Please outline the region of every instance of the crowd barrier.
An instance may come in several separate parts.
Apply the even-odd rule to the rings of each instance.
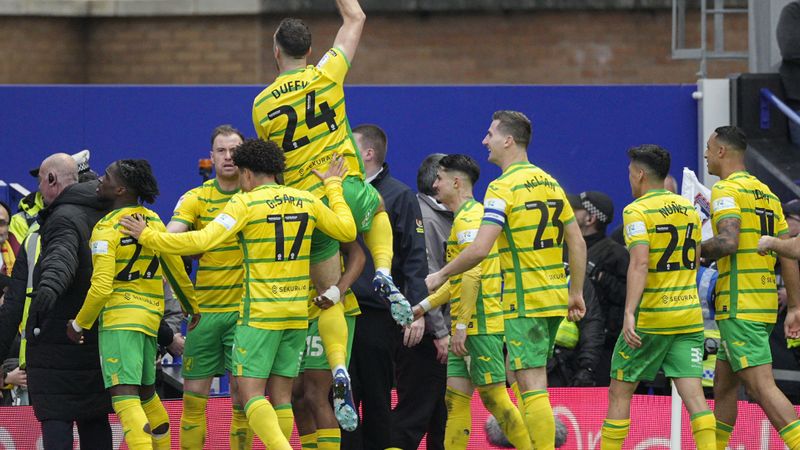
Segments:
[[[600,430],[607,408],[607,388],[555,388],[549,390],[554,412],[565,424],[568,430],[567,443],[560,449],[581,450],[599,450]],[[624,449],[639,450],[668,450],[670,427],[670,397],[636,395],[632,402],[632,423],[630,433]],[[777,433],[773,430],[763,412],[754,404],[740,401],[737,425],[730,442],[730,450],[781,450],[785,448]],[[1,407],[0,412],[0,450],[42,450],[41,434],[39,426],[30,407]],[[211,398],[208,404],[208,435],[205,449],[216,450],[228,448],[228,436],[231,410],[229,398]],[[473,423],[469,446],[470,450],[500,448],[489,446],[483,427],[488,415],[476,394],[472,399]],[[169,400],[164,402],[170,416],[173,433],[172,448],[178,450],[178,431],[182,405],[180,400]],[[682,422],[681,449],[694,449],[688,418],[684,409]],[[114,449],[126,449],[122,437],[121,426],[113,413],[110,417],[114,434]],[[295,430],[291,442],[294,449],[300,449],[300,444]],[[255,449],[264,449],[263,445],[256,438]],[[393,392],[392,401],[396,403],[396,396]],[[423,440],[421,449],[426,448]]]

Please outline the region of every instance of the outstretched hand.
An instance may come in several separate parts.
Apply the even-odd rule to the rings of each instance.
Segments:
[[[119,229],[122,233],[135,238],[138,239],[147,225],[144,219],[137,215],[132,216],[126,216],[121,218],[119,223],[123,228]]]
[[[324,174],[315,169],[312,169],[312,172],[323,181],[327,179],[332,177],[336,177],[343,178],[347,172],[347,169],[344,165],[344,158],[338,154],[334,154],[327,170]]]

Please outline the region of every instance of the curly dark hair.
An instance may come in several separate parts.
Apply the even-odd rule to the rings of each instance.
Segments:
[[[129,190],[134,192],[140,201],[152,204],[155,200],[159,193],[157,182],[152,172],[151,166],[147,160],[142,160],[127,159],[117,161],[117,169],[120,179],[125,187]]]
[[[446,172],[453,171],[460,172],[468,176],[472,185],[476,183],[480,174],[480,169],[477,161],[468,155],[460,154],[452,154],[446,156],[440,160],[439,167]]]
[[[275,41],[286,54],[295,58],[301,58],[305,56],[311,47],[312,37],[310,29],[302,20],[295,18],[286,18],[281,21],[275,34]]]
[[[278,176],[285,170],[285,157],[283,149],[275,143],[271,141],[265,141],[258,139],[248,139],[237,148],[233,156],[233,162],[240,170],[244,169],[248,169],[257,174]]]
[[[663,181],[669,173],[671,162],[671,157],[669,152],[661,146],[653,144],[645,144],[628,149],[627,153],[631,161],[644,167],[658,179]]]

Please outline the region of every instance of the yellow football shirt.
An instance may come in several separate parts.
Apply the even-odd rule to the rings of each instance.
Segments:
[[[191,282],[186,274],[181,258],[174,255],[161,254],[143,246],[132,237],[124,235],[120,230],[119,219],[129,215],[138,215],[145,218],[151,230],[165,231],[164,225],[154,212],[142,206],[129,206],[112,211],[95,225],[91,238],[93,269],[91,285],[84,303],[75,320],[80,327],[87,329],[100,317],[100,330],[124,330],[137,331],[156,337],[164,310],[164,289],[162,275],[166,276],[184,310],[191,313],[199,312]]]
[[[664,189],[650,191],[625,207],[623,213],[625,241],[629,249],[641,244],[649,246],[648,271],[644,292],[636,312],[636,328],[642,332],[654,334],[676,334],[703,331],[704,327],[701,307],[696,284],[697,269],[696,265],[697,247],[701,239],[701,227],[699,217],[691,202]]]
[[[315,66],[310,65],[280,74],[273,83],[261,92],[254,100],[252,115],[256,133],[261,139],[274,141],[284,149],[286,158],[285,184],[295,188],[310,191],[320,198],[324,195],[321,181],[313,174],[312,169],[325,172],[334,153],[343,154],[349,175],[364,178],[363,164],[352,135],[346,113],[343,83],[349,68],[349,62],[341,50],[332,47]]]
[[[342,198],[341,178],[329,178],[325,183],[325,191],[332,209],[308,192],[276,184],[261,185],[249,192],[238,193],[230,199],[222,212],[202,230],[176,234],[162,233],[146,228],[139,238],[142,244],[162,251],[180,254],[194,254],[217,247],[235,234],[242,250],[244,266],[244,294],[239,310],[239,324],[264,329],[306,329],[308,320],[309,260],[312,232],[316,227],[336,240],[348,242],[356,238],[355,224],[349,208]]]
[[[717,281],[715,307],[717,320],[735,318],[775,324],[777,316],[777,293],[774,269],[776,257],[772,255],[760,256],[757,252],[758,241],[762,235],[780,236],[788,232],[788,226],[779,200],[766,185],[747,172],[741,171],[732,174],[726,179],[718,181],[712,188],[711,208],[713,230],[716,235],[719,222],[727,218],[738,218],[740,222],[739,246],[735,254],[718,259],[719,276]]]
[[[518,162],[507,167],[503,174],[489,184],[484,201],[484,214],[482,223],[504,227],[497,241],[504,286],[502,300],[507,318],[566,316],[568,307],[567,278],[562,260],[565,226],[575,220],[573,211],[563,190],[555,179],[541,169],[528,162]]]
[[[502,334],[504,330],[503,318],[504,314],[501,304],[501,281],[499,255],[495,244],[489,254],[481,263],[481,276],[480,287],[471,319],[467,324],[467,335]],[[465,201],[456,213],[446,247],[446,259],[448,263],[453,260],[475,240],[483,215],[483,206],[473,199]],[[453,318],[459,317],[463,306],[461,297],[463,273],[450,278],[449,282],[450,290],[451,314]],[[456,319],[451,322],[455,333]]]
[[[198,265],[195,286],[195,290],[202,313],[227,312],[237,312],[242,296],[242,254],[235,236],[232,237],[215,248],[203,253]],[[238,190],[227,192],[222,190],[216,179],[210,179],[202,185],[187,192],[178,200],[171,220],[187,225],[190,230],[201,230],[219,215],[229,200]]]

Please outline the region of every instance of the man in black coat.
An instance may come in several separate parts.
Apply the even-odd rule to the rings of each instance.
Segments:
[[[89,241],[94,224],[109,211],[96,197],[97,182],[77,183],[78,173],[75,161],[68,154],[54,154],[42,161],[39,172],[39,188],[46,206],[39,214],[41,251],[33,273],[33,295],[25,331],[27,339],[27,376],[30,399],[36,416],[42,426],[44,449],[73,449],[73,422],[77,423],[81,448],[112,449],[111,432],[107,416],[111,411],[110,398],[104,388],[100,366],[96,328],[86,331],[84,345],[72,344],[65,332],[67,321],[75,316],[82,306],[89,287],[92,273],[92,257]],[[22,249],[15,265],[12,284],[0,313],[0,352],[6,353],[21,320],[28,275],[27,252]]]
[[[587,280],[591,281],[604,319],[604,345],[592,346],[590,351],[596,353],[591,359],[596,361],[596,365],[583,358],[583,363],[574,376],[577,381],[573,384],[586,385],[592,378],[597,386],[608,386],[610,381],[610,363],[615,343],[622,327],[626,290],[629,256],[624,246],[618,244],[606,235],[606,227],[613,219],[614,210],[612,201],[606,194],[596,191],[588,191],[576,196],[570,196],[570,202],[587,247]],[[587,303],[587,316],[589,306]]]
[[[417,448],[423,435],[428,432],[428,449],[442,449],[446,416],[444,401],[446,367],[436,360],[437,351],[433,336],[425,334],[424,318],[402,329],[391,318],[388,304],[373,290],[371,281],[372,261],[369,255],[361,276],[352,287],[358,299],[362,314],[357,317],[350,367],[355,401],[363,405],[362,423],[356,431],[342,433],[342,449],[354,449]],[[381,194],[393,228],[393,247],[392,276],[398,288],[413,306],[428,295],[424,280],[427,273],[427,262],[422,217],[416,196],[409,187],[391,176],[386,161],[386,136],[380,128],[373,125],[363,125],[352,129],[364,162],[367,179]],[[398,403],[395,411],[391,411],[390,396],[395,374],[397,378]]]

